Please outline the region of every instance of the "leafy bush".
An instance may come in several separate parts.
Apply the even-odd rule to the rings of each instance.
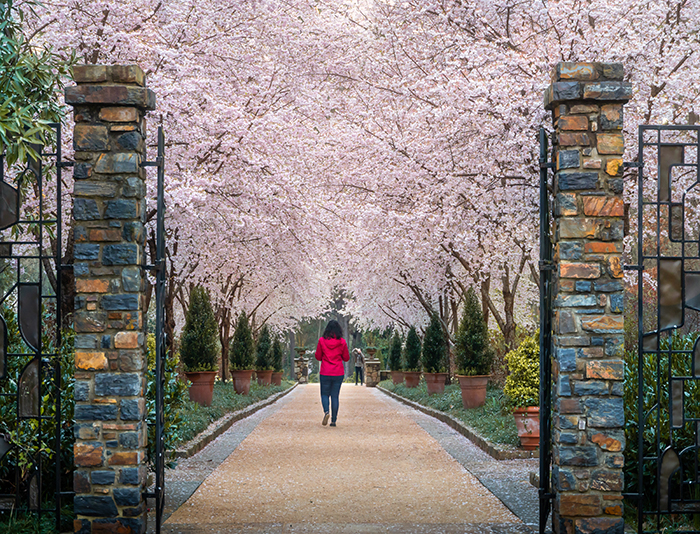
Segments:
[[[509,371],[504,387],[504,392],[508,399],[511,406],[518,407],[535,406],[539,405],[539,330],[531,336],[526,338],[517,349],[510,352],[505,356]]]
[[[402,347],[401,339],[398,333],[399,332],[395,332],[392,341],[389,358],[389,368],[393,371],[400,371],[402,368],[402,363],[401,359]]]
[[[275,336],[271,349],[271,365],[274,371],[279,372],[283,371],[283,348],[278,336]]]
[[[445,372],[447,356],[447,345],[440,321],[437,315],[433,313],[424,338],[422,352],[422,363],[424,372],[433,373]]]
[[[473,288],[470,288],[467,294],[462,317],[459,326],[456,336],[455,349],[457,372],[459,374],[472,376],[489,374],[493,358],[493,352],[490,348],[488,330],[483,315],[482,310]]]
[[[255,366],[257,370],[269,370],[273,368],[271,360],[271,348],[272,342],[268,326],[264,324],[257,339],[256,350],[256,362]]]
[[[242,311],[238,318],[233,337],[230,344],[229,353],[229,358],[231,366],[231,370],[253,370],[255,366],[254,345],[252,334],[246,313]]]
[[[218,327],[211,304],[208,291],[200,286],[196,286],[190,294],[189,305],[186,321],[181,338],[180,356],[186,372],[216,371],[219,352],[218,347]]]
[[[420,371],[420,359],[422,347],[421,346],[421,341],[416,331],[415,327],[412,326],[409,330],[404,349],[404,354],[405,370],[408,371],[415,372]]]

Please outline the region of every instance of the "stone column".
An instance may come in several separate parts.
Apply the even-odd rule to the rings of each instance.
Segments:
[[[66,88],[65,101],[74,107],[74,145],[75,151],[73,220],[76,286],[75,313],[75,409],[74,484],[75,532],[84,533],[98,532],[141,533],[146,530],[146,508],[143,496],[146,480],[146,348],[144,332],[144,287],[143,272],[145,233],[145,172],[141,165],[145,158],[145,112],[155,108],[155,95],[145,85],[144,73],[138,66],[113,66],[87,65],[74,67],[75,86]]]
[[[631,84],[623,81],[623,67],[619,64],[582,63],[559,63],[555,68],[551,85],[545,92],[545,107],[552,111],[554,130],[554,240],[556,265],[553,381],[553,458],[552,475],[555,497],[553,517],[554,532],[561,534],[623,534],[622,512],[624,428],[623,394],[623,281],[622,260],[624,223],[623,184],[623,106],[632,96]]]
[[[369,358],[365,360],[365,385],[368,387],[376,387],[380,380],[379,373],[380,375],[381,360],[373,358]]]

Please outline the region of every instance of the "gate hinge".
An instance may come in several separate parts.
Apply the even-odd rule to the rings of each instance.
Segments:
[[[641,162],[623,162],[623,168],[628,168],[632,167],[641,168],[643,167],[643,163]]]
[[[145,270],[153,271],[157,272],[161,270],[163,266],[163,260],[161,260],[152,265],[142,265],[142,268],[147,269]]]
[[[553,169],[554,167],[554,162],[548,162],[546,163],[540,162],[540,169]]]
[[[70,161],[64,161],[60,162],[57,162],[57,167],[61,168],[74,167],[75,163],[76,162]]]
[[[642,265],[624,265],[623,268],[623,270],[634,271],[642,271],[644,270],[644,266]]]
[[[161,157],[157,157],[155,161],[145,161],[141,163],[142,168],[143,167],[160,167],[163,163],[163,158]]]
[[[157,496],[155,492],[146,492],[146,491],[141,493],[144,499],[155,499]]]
[[[551,260],[540,260],[539,263],[539,271],[555,270],[556,268],[556,264]]]

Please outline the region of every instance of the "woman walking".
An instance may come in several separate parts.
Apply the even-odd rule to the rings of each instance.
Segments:
[[[314,358],[321,362],[319,374],[320,380],[321,401],[324,412],[322,423],[325,427],[330,417],[332,427],[336,426],[340,388],[345,374],[343,362],[349,361],[349,353],[347,345],[343,338],[341,326],[336,320],[331,320],[326,327],[322,336],[318,342]],[[329,399],[331,410],[329,414]]]

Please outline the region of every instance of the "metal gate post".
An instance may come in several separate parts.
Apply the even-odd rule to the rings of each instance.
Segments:
[[[145,85],[144,74],[138,66],[113,66],[87,65],[73,68],[76,85],[65,89],[66,102],[74,107],[75,186],[73,208],[73,230],[75,234],[75,270],[77,294],[75,301],[75,461],[74,489],[75,533],[114,532],[140,534],[146,530],[146,508],[143,496],[146,480],[146,347],[144,331],[144,284],[142,270],[145,239],[145,169],[140,165],[145,159],[145,112],[155,108],[155,95]]]
[[[632,96],[631,84],[623,82],[623,67],[619,64],[582,63],[559,63],[555,68],[550,86],[545,93],[545,107],[553,112],[555,164],[554,191],[555,198],[553,244],[555,251],[553,392],[552,405],[552,451],[553,527],[555,533],[623,534],[622,508],[624,431],[623,388],[623,302],[622,259],[624,223],[622,160],[624,149],[622,130],[623,106]]]

